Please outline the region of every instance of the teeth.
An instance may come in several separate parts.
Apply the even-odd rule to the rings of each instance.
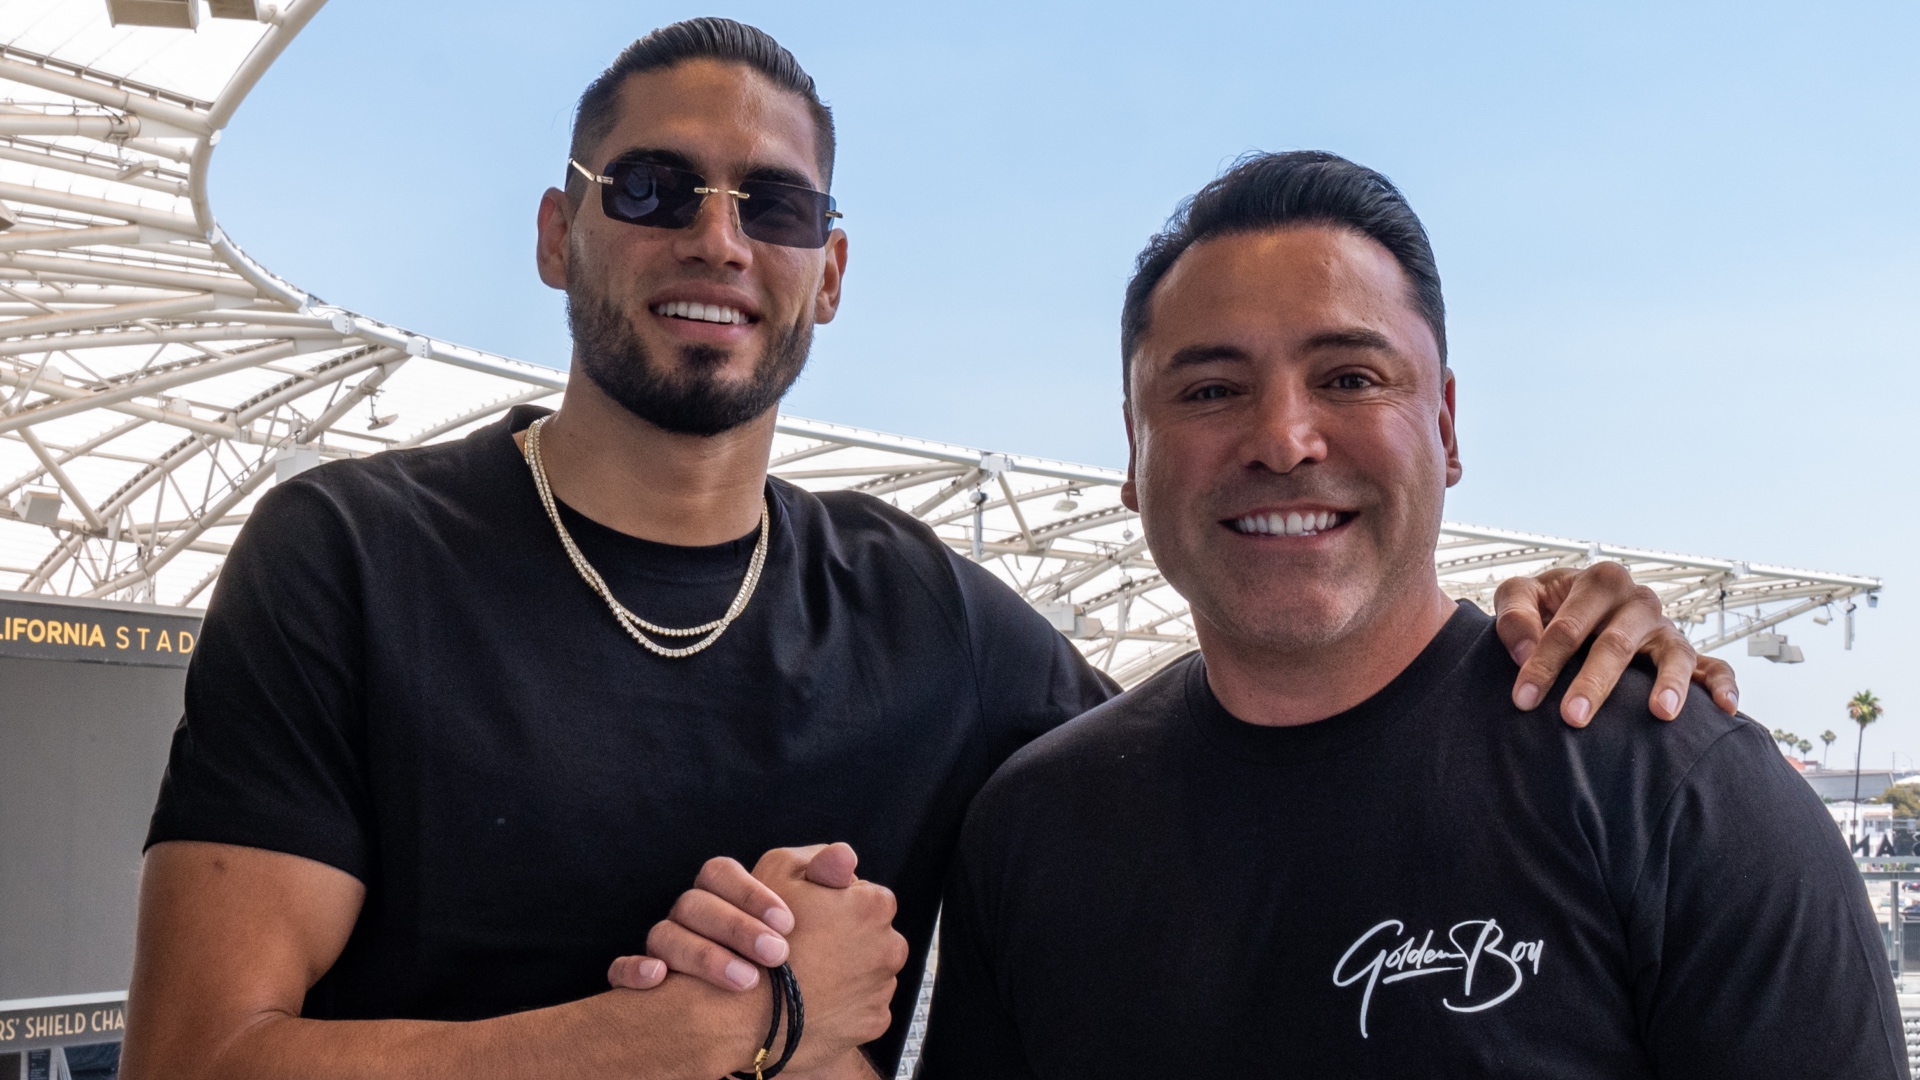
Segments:
[[[653,312],[662,316],[724,324],[746,324],[749,320],[743,312],[726,306],[681,301],[654,305]]]
[[[1340,522],[1337,512],[1312,512],[1304,514],[1296,511],[1285,513],[1252,514],[1238,519],[1233,523],[1236,530],[1244,534],[1287,536],[1313,535],[1331,528]]]

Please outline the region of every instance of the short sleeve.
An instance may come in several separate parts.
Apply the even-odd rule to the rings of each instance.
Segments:
[[[352,533],[332,494],[307,475],[269,491],[252,513],[223,565],[187,675],[184,716],[176,731],[146,844],[177,840],[216,842],[285,852],[325,863],[366,881],[371,868],[370,813],[365,779],[361,668],[362,619]]]
[[[925,1041],[922,1047],[917,1080],[1037,1080],[1037,1074],[1027,1060],[1012,1011],[1008,1005],[992,959],[996,953],[989,928],[992,907],[981,874],[991,859],[981,857],[992,845],[983,837],[991,811],[977,801],[968,822],[943,901],[940,929],[939,960]]]
[[[1753,723],[1743,722],[1705,750],[1658,818],[1629,914],[1630,973],[1646,1045],[1660,1075],[1731,1079],[1759,1077],[1908,1077],[1903,1034],[1879,924],[1869,908],[1862,881],[1824,807]]]
[[[993,759],[996,764],[1041,735],[1118,694],[1119,688],[1110,678],[1090,665],[1075,646],[1019,595],[978,564],[949,552],[964,602],[980,700],[993,742]]]

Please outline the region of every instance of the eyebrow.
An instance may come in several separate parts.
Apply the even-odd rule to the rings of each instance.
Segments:
[[[615,158],[614,162],[640,162],[668,167],[698,174],[702,172],[693,161],[684,154],[664,148],[634,148],[622,152]],[[787,167],[775,165],[750,166],[742,177],[742,181],[770,181],[815,190],[812,180],[803,173]]]
[[[1363,327],[1352,327],[1315,334],[1304,343],[1305,350],[1332,349],[1366,349],[1391,353],[1395,351],[1390,341],[1381,333]],[[1177,351],[1168,362],[1167,369],[1173,369],[1217,363],[1247,362],[1253,358],[1243,348],[1229,344],[1191,345]]]
[[[1170,359],[1167,365],[1169,369],[1225,362],[1245,362],[1252,359],[1246,351],[1236,346],[1224,344],[1188,346],[1177,351]]]
[[[1310,337],[1304,345],[1307,350],[1330,348],[1352,348],[1391,352],[1395,351],[1390,341],[1382,334],[1372,329],[1356,327],[1324,332]]]

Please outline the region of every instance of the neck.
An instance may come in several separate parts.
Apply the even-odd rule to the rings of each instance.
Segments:
[[[1232,638],[1196,613],[1195,628],[1206,663],[1209,684],[1222,705],[1239,720],[1262,726],[1297,726],[1322,720],[1355,707],[1383,689],[1417,658],[1454,613],[1455,605],[1440,588],[1437,580],[1430,577],[1412,589],[1404,590],[1407,598],[1372,614],[1336,641],[1311,647],[1282,649]]]
[[[776,414],[774,410],[734,430],[708,437],[674,434],[643,420],[607,397],[575,366],[559,410],[541,429],[540,451],[550,486],[558,499],[591,520],[631,536],[676,546],[705,546],[737,540],[751,533],[759,524]],[[524,430],[515,437],[524,450]]]

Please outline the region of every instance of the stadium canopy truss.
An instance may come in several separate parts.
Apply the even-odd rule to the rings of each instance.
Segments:
[[[557,404],[563,372],[440,341],[319,300],[252,261],[221,231],[207,197],[207,170],[225,124],[268,67],[322,5],[302,0],[277,8],[252,0],[103,0],[0,0],[0,560],[0,589],[193,606],[203,600],[241,523],[266,486],[319,462],[458,437],[517,403]],[[781,417],[772,472],[808,489],[853,488],[887,500],[921,518],[957,549],[989,565],[1122,683],[1132,683],[1194,642],[1187,606],[1157,571],[1133,514],[1119,503],[1119,472]],[[1878,580],[1608,545],[1447,523],[1435,559],[1448,591],[1488,606],[1501,578],[1609,557],[1627,565],[1708,650],[1748,637],[1785,660],[1770,628],[1800,614],[1839,604],[1881,588]]]

